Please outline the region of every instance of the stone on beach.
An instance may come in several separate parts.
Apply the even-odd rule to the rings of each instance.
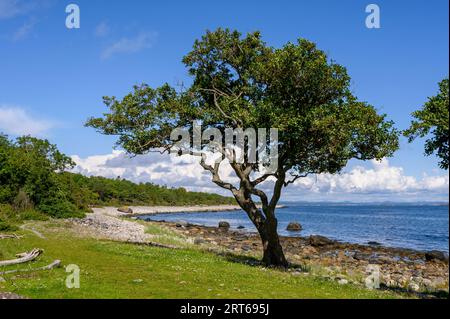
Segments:
[[[226,221],[219,221],[218,227],[224,229],[228,229],[230,228],[230,224]]]
[[[133,212],[133,210],[129,207],[119,207],[117,210],[117,211],[128,214],[132,214]]]
[[[309,244],[312,246],[324,246],[334,244],[334,241],[323,236],[317,235],[311,235],[309,238]]]
[[[286,230],[289,231],[301,231],[302,229],[302,227],[300,223],[296,222],[290,222],[287,227]]]

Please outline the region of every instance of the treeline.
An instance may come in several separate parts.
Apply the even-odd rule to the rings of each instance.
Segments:
[[[83,216],[88,210],[90,205],[175,205],[198,204],[233,204],[233,199],[218,195],[196,192],[189,192],[182,188],[174,189],[156,185],[151,183],[137,184],[121,179],[111,179],[100,177],[87,177],[82,175],[66,172],[76,164],[70,158],[59,151],[56,146],[45,140],[27,136],[11,140],[5,135],[0,134],[0,210],[19,213],[24,212],[39,212],[52,217],[61,218]]]

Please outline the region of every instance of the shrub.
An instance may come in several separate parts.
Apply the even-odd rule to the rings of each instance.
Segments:
[[[0,231],[6,231],[4,232],[13,231],[17,231],[18,229],[18,227],[14,225],[12,225],[0,219]]]
[[[13,204],[14,209],[19,212],[32,209],[34,205],[28,195],[25,191],[21,189],[18,193],[14,199]]]
[[[66,200],[60,200],[56,198],[52,198],[45,201],[39,206],[39,210],[48,215],[55,218],[67,218],[76,217],[81,218],[85,216],[85,213],[81,211],[73,204]]]

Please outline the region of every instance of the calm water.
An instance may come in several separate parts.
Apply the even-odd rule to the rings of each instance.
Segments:
[[[375,241],[387,246],[409,248],[420,250],[439,250],[449,252],[449,211],[448,206],[429,205],[399,204],[290,204],[286,207],[277,211],[277,215],[279,223],[279,233],[283,235],[298,236],[308,236],[312,234],[318,234],[341,241],[364,244],[370,241]],[[228,212],[165,214],[142,216],[143,219],[149,218],[155,220],[178,221],[186,221],[191,223],[209,226],[216,226],[220,220],[228,221],[233,229],[241,225],[248,231],[256,231],[243,211]],[[291,221],[296,221],[302,224],[304,230],[299,233],[285,231],[287,224]]]

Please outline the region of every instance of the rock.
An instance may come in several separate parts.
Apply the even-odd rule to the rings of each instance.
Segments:
[[[343,285],[350,283],[347,281],[349,280],[343,279],[339,279],[338,282],[338,284]]]
[[[3,283],[7,281],[2,277],[0,277],[0,283]]]
[[[128,214],[132,214],[133,212],[133,210],[129,207],[119,207],[117,210],[117,211]]]
[[[240,225],[236,228],[239,229],[245,229],[245,227],[241,225]]]
[[[412,283],[414,282],[410,283],[408,286],[408,289],[412,291],[417,292],[420,290],[420,286],[416,283]]]
[[[372,246],[381,246],[381,243],[374,241],[370,241],[366,243],[369,245]]]
[[[176,223],[176,227],[180,228],[181,227],[185,227],[189,226],[189,223],[185,221],[179,221]]]
[[[302,251],[304,255],[309,255],[309,256],[313,255],[317,255],[318,253],[318,252],[314,247],[310,246],[306,246]]]
[[[226,221],[219,221],[218,227],[221,228],[225,229],[229,229],[230,228],[230,224]]]
[[[207,241],[202,238],[195,238],[194,240],[194,244],[197,245],[198,245],[206,243],[206,242]]]
[[[335,242],[323,236],[315,235],[311,235],[309,238],[309,244],[312,246],[323,246],[330,245],[334,243]]]
[[[449,257],[448,254],[445,253],[440,251],[433,250],[425,253],[425,258],[427,261],[431,261],[436,260],[447,262],[449,261]]]
[[[290,222],[287,227],[286,230],[289,231],[301,231],[302,229],[302,227],[300,223],[296,222]]]

